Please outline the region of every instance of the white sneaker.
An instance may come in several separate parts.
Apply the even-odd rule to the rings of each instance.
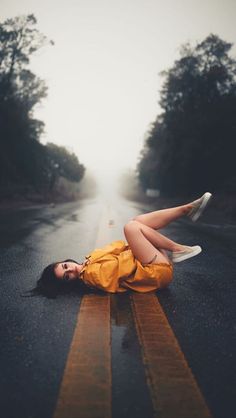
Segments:
[[[210,201],[212,197],[212,194],[208,192],[205,192],[202,197],[190,203],[194,206],[193,207],[187,215],[188,216],[195,222],[200,216]]]
[[[202,248],[198,245],[194,246],[184,246],[185,248],[185,250],[177,252],[173,252],[172,255],[172,261],[176,263],[179,262],[183,261],[194,256],[198,255],[202,250]]]

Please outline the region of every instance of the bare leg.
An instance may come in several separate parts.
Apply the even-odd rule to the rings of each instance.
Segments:
[[[155,258],[154,263],[166,262],[169,263],[170,261],[167,255],[163,250],[175,251],[182,250],[183,246],[169,239],[153,229],[135,220],[132,220],[125,225],[124,229],[124,233],[128,243],[134,255],[140,262],[144,263],[148,263],[157,255],[156,260]]]
[[[179,249],[183,250],[182,245],[168,238],[159,232],[148,226],[141,223],[137,221],[129,221],[132,222],[136,222],[138,225],[144,236],[158,249],[164,249],[170,251],[177,251]]]
[[[185,215],[191,210],[192,206],[189,202],[189,204],[187,204],[171,208],[159,210],[136,216],[136,217],[132,219],[135,220],[154,229],[157,229],[162,228],[169,224],[171,222]]]

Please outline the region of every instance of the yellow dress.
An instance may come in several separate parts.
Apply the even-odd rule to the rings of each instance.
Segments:
[[[81,270],[80,277],[87,286],[97,288],[106,292],[114,293],[121,292],[125,292],[130,289],[143,293],[157,290],[166,287],[172,281],[173,275],[173,266],[169,263],[147,264],[143,264],[135,258],[128,244],[122,240],[116,240],[101,248],[96,249],[86,256],[86,263]]]

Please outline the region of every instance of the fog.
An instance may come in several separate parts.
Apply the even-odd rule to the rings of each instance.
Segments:
[[[217,1],[213,0],[178,0],[168,0],[164,1],[156,0],[59,0],[20,0],[1,0],[1,20],[21,14],[33,13],[38,21],[37,28],[55,42],[55,46],[48,46],[39,50],[31,60],[30,67],[34,73],[47,82],[49,95],[35,108],[34,117],[45,121],[45,132],[41,139],[42,143],[51,142],[65,146],[76,153],[79,159],[97,178],[103,188],[112,188],[119,174],[129,168],[135,169],[145,135],[156,116],[161,110],[158,104],[159,92],[162,82],[159,72],[170,67],[179,56],[179,46],[188,41],[194,45],[212,32],[230,42],[234,42],[236,38],[235,13],[236,6],[234,0]]]

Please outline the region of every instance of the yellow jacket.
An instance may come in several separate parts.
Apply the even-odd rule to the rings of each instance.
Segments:
[[[96,249],[86,256],[87,261],[85,266],[81,269],[80,277],[87,286],[97,288],[110,293],[125,292],[129,289],[131,289],[142,293],[152,291],[165,287],[169,284],[173,276],[173,267],[170,263],[147,264],[143,265],[140,261],[135,258],[128,244],[122,240],[117,240],[101,248]]]

